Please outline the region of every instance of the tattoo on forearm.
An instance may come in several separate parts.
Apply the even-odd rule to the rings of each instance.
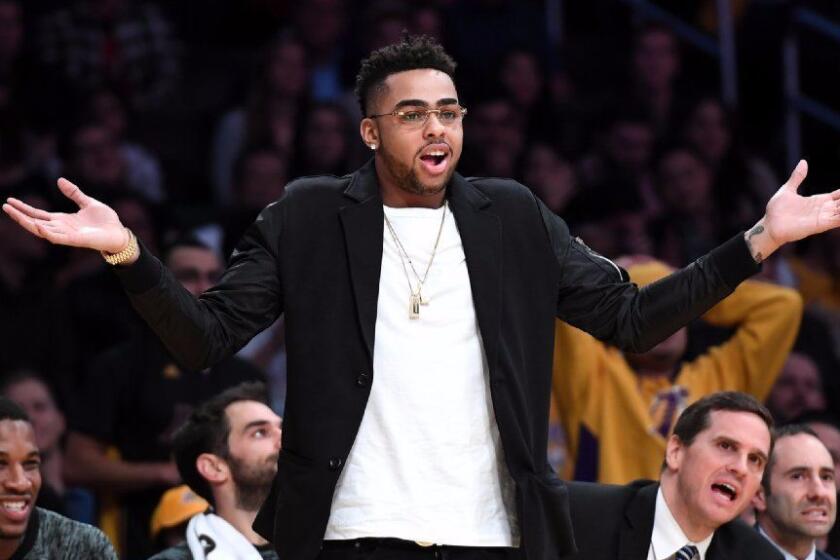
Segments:
[[[757,225],[753,228],[746,234],[745,239],[751,254],[756,262],[759,263],[763,262],[764,258],[761,252],[755,252],[751,242],[751,238],[764,232],[764,227],[761,225]]]

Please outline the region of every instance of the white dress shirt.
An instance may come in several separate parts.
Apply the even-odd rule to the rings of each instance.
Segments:
[[[800,560],[796,557],[783,548],[778,544],[759,526],[759,533],[763,536],[775,547],[783,554],[785,560]],[[810,553],[802,560],[815,560],[816,556],[816,547],[813,543]]]
[[[661,488],[659,488],[657,494],[654,524],[650,546],[646,560],[669,560],[686,544],[694,545],[698,549],[699,557],[695,560],[704,560],[714,534],[699,542],[694,542],[688,539],[674,517],[666,502]]]

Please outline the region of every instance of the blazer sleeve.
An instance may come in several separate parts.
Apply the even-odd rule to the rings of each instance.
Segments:
[[[233,252],[227,268],[218,284],[197,298],[193,297],[173,276],[169,270],[143,246],[138,261],[127,267],[114,267],[134,307],[160,338],[176,360],[188,369],[199,370],[212,366],[237,351],[256,334],[273,323],[283,310],[283,299],[279,253],[279,245],[283,236],[283,219],[287,208],[283,200],[266,207],[246,232]]]
[[[694,262],[662,279],[640,289],[629,281],[627,272],[589,248],[579,239],[571,236],[565,223],[539,202],[540,209],[559,270],[556,313],[557,317],[605,342],[631,352],[642,352],[648,350],[703,313],[732,292],[738,284],[759,270],[760,266],[753,260],[742,234],[737,235]]]

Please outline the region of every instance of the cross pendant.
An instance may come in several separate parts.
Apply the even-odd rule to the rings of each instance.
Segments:
[[[419,319],[419,315],[420,307],[422,301],[420,296],[417,294],[411,294],[409,300],[409,318],[413,320]]]

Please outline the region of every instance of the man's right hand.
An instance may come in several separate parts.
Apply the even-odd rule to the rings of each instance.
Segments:
[[[86,248],[113,253],[119,252],[127,247],[130,241],[130,234],[120,221],[116,213],[108,206],[86,195],[76,185],[61,177],[56,184],[64,195],[78,205],[79,211],[72,214],[45,211],[31,206],[15,198],[8,198],[2,209],[14,220],[28,231],[55,244]]]

